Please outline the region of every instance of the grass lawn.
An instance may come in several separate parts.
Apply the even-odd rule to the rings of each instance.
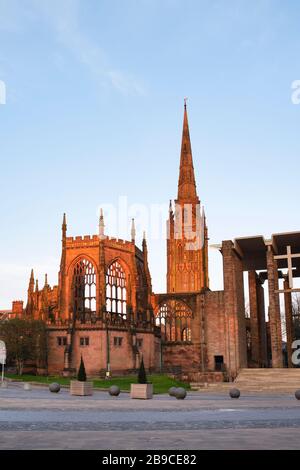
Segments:
[[[154,392],[155,394],[167,393],[170,387],[182,387],[188,390],[190,388],[189,384],[181,382],[165,375],[147,375],[148,382],[153,382]],[[122,391],[130,391],[130,383],[137,383],[137,376],[126,376],[122,377],[117,377],[109,379],[93,379],[94,388],[107,389],[112,385],[118,385]],[[68,385],[70,382],[70,378],[51,376],[46,377],[42,376],[26,375],[21,376],[12,374],[6,374],[7,378],[15,380],[27,382],[48,383],[57,382],[63,385]]]

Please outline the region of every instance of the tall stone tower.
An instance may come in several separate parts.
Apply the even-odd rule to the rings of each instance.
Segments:
[[[184,114],[182,140],[177,199],[175,201],[175,208],[170,200],[170,204],[167,235],[167,292],[196,292],[208,288],[209,284],[208,273],[208,233],[204,211],[199,200],[196,187],[188,120],[186,102],[184,108]]]

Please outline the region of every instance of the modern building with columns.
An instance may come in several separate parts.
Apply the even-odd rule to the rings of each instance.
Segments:
[[[300,289],[294,287],[294,280],[300,276],[300,232],[273,234],[271,239],[267,240],[262,236],[255,236],[235,239],[232,245],[240,262],[240,267],[244,272],[248,272],[249,288],[249,300],[250,320],[249,331],[251,354],[248,366],[259,367],[270,367],[279,368],[283,367],[283,323],[285,327],[285,336],[287,347],[288,366],[292,368],[292,343],[295,338],[293,328],[292,294],[300,291]],[[269,340],[270,346],[268,352],[267,330],[266,323],[268,319]],[[268,310],[266,313],[265,298],[268,305]],[[267,284],[265,290],[263,284]]]
[[[206,217],[197,191],[187,111],[185,104],[180,160],[177,198],[170,202],[167,224],[167,267],[166,290],[162,293],[153,292],[148,260],[147,236],[143,236],[142,248],[137,246],[135,225],[133,220],[129,241],[106,236],[104,216],[100,214],[98,234],[68,237],[66,216],[63,217],[62,230],[61,260],[57,285],[50,287],[46,276],[42,289],[31,271],[28,288],[26,308],[20,300],[13,303],[12,316],[40,319],[47,323],[48,339],[48,359],[45,368],[49,373],[74,374],[83,356],[88,375],[95,376],[109,374],[115,375],[133,373],[138,367],[143,356],[147,370],[174,374],[191,381],[218,381],[234,379],[241,368],[283,367],[281,310],[285,310],[286,336],[289,368],[293,366],[292,361],[293,324],[292,317],[292,294],[297,291],[292,280],[300,274],[300,232],[276,234],[266,241],[262,235],[223,241],[217,246],[223,259],[224,290],[214,291],[210,290],[208,264],[208,229]],[[244,306],[249,298],[249,312]],[[280,295],[284,296],[283,309]],[[9,315],[6,311],[6,322]]]

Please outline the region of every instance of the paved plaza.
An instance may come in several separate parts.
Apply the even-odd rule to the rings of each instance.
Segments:
[[[153,400],[131,400],[128,393],[123,393],[117,398],[110,397],[107,392],[95,392],[92,397],[72,397],[65,388],[58,394],[51,394],[46,387],[35,387],[30,391],[25,391],[22,384],[10,384],[7,389],[0,387],[0,449],[166,449],[300,449],[300,403],[292,395],[247,394],[236,400],[230,399],[226,392],[216,393],[190,392],[184,401],[164,395],[155,396]]]

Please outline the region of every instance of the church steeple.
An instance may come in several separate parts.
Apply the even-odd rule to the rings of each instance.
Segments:
[[[192,152],[189,129],[186,101],[185,99],[184,108],[184,114],[183,125],[182,140],[181,151],[180,166],[178,186],[178,194],[177,198],[178,202],[193,202],[198,201],[196,186],[193,163]]]
[[[204,213],[201,217],[201,205],[197,194],[189,129],[186,101],[185,99],[180,164],[177,201],[175,199],[175,208],[170,202],[169,211],[169,218],[167,224],[167,292],[199,292],[203,289],[208,288],[208,233]]]

